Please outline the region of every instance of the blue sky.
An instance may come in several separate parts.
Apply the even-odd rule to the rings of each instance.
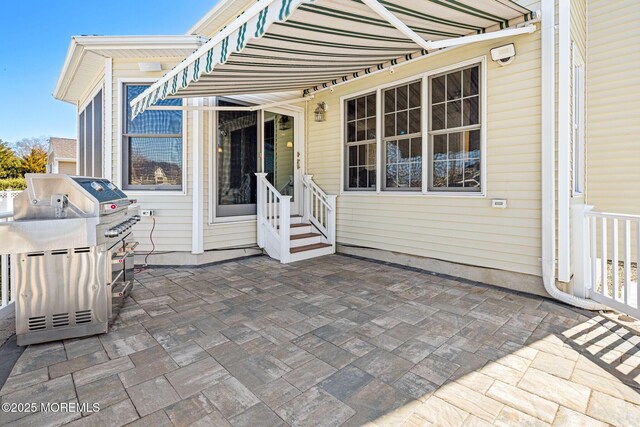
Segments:
[[[216,4],[218,0],[28,0],[15,1],[2,0],[0,17],[0,139],[11,142],[24,138],[45,136],[76,137],[75,106],[53,99],[52,93],[69,45],[71,36],[76,35],[138,35],[183,34]]]

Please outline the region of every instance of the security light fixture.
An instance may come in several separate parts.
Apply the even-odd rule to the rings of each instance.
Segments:
[[[512,63],[516,55],[515,46],[513,43],[494,48],[490,50],[491,54],[492,60],[498,63],[499,65],[504,66]]]

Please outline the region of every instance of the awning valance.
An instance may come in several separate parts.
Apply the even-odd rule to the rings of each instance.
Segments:
[[[233,95],[291,91],[298,90],[306,94],[426,55],[433,51],[492,32],[503,32],[502,36],[533,31],[534,27],[518,28],[535,19],[536,14],[510,0],[260,0],[224,29],[131,102],[135,116],[160,100],[168,98]]]

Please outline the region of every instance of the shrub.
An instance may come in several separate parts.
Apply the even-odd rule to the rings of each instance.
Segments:
[[[0,191],[9,190],[24,190],[26,187],[26,182],[24,178],[10,178],[6,179],[0,179]]]

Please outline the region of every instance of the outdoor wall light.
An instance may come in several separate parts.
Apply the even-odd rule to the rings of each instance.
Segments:
[[[317,104],[317,107],[314,112],[315,120],[317,122],[324,122],[326,119],[326,113],[328,109],[326,102],[322,102]]]
[[[140,72],[141,71],[146,72],[150,72],[161,71],[161,66],[160,62],[139,62],[138,64]]]
[[[490,50],[492,60],[502,66],[512,63],[516,55],[515,46],[513,43],[494,48]]]

